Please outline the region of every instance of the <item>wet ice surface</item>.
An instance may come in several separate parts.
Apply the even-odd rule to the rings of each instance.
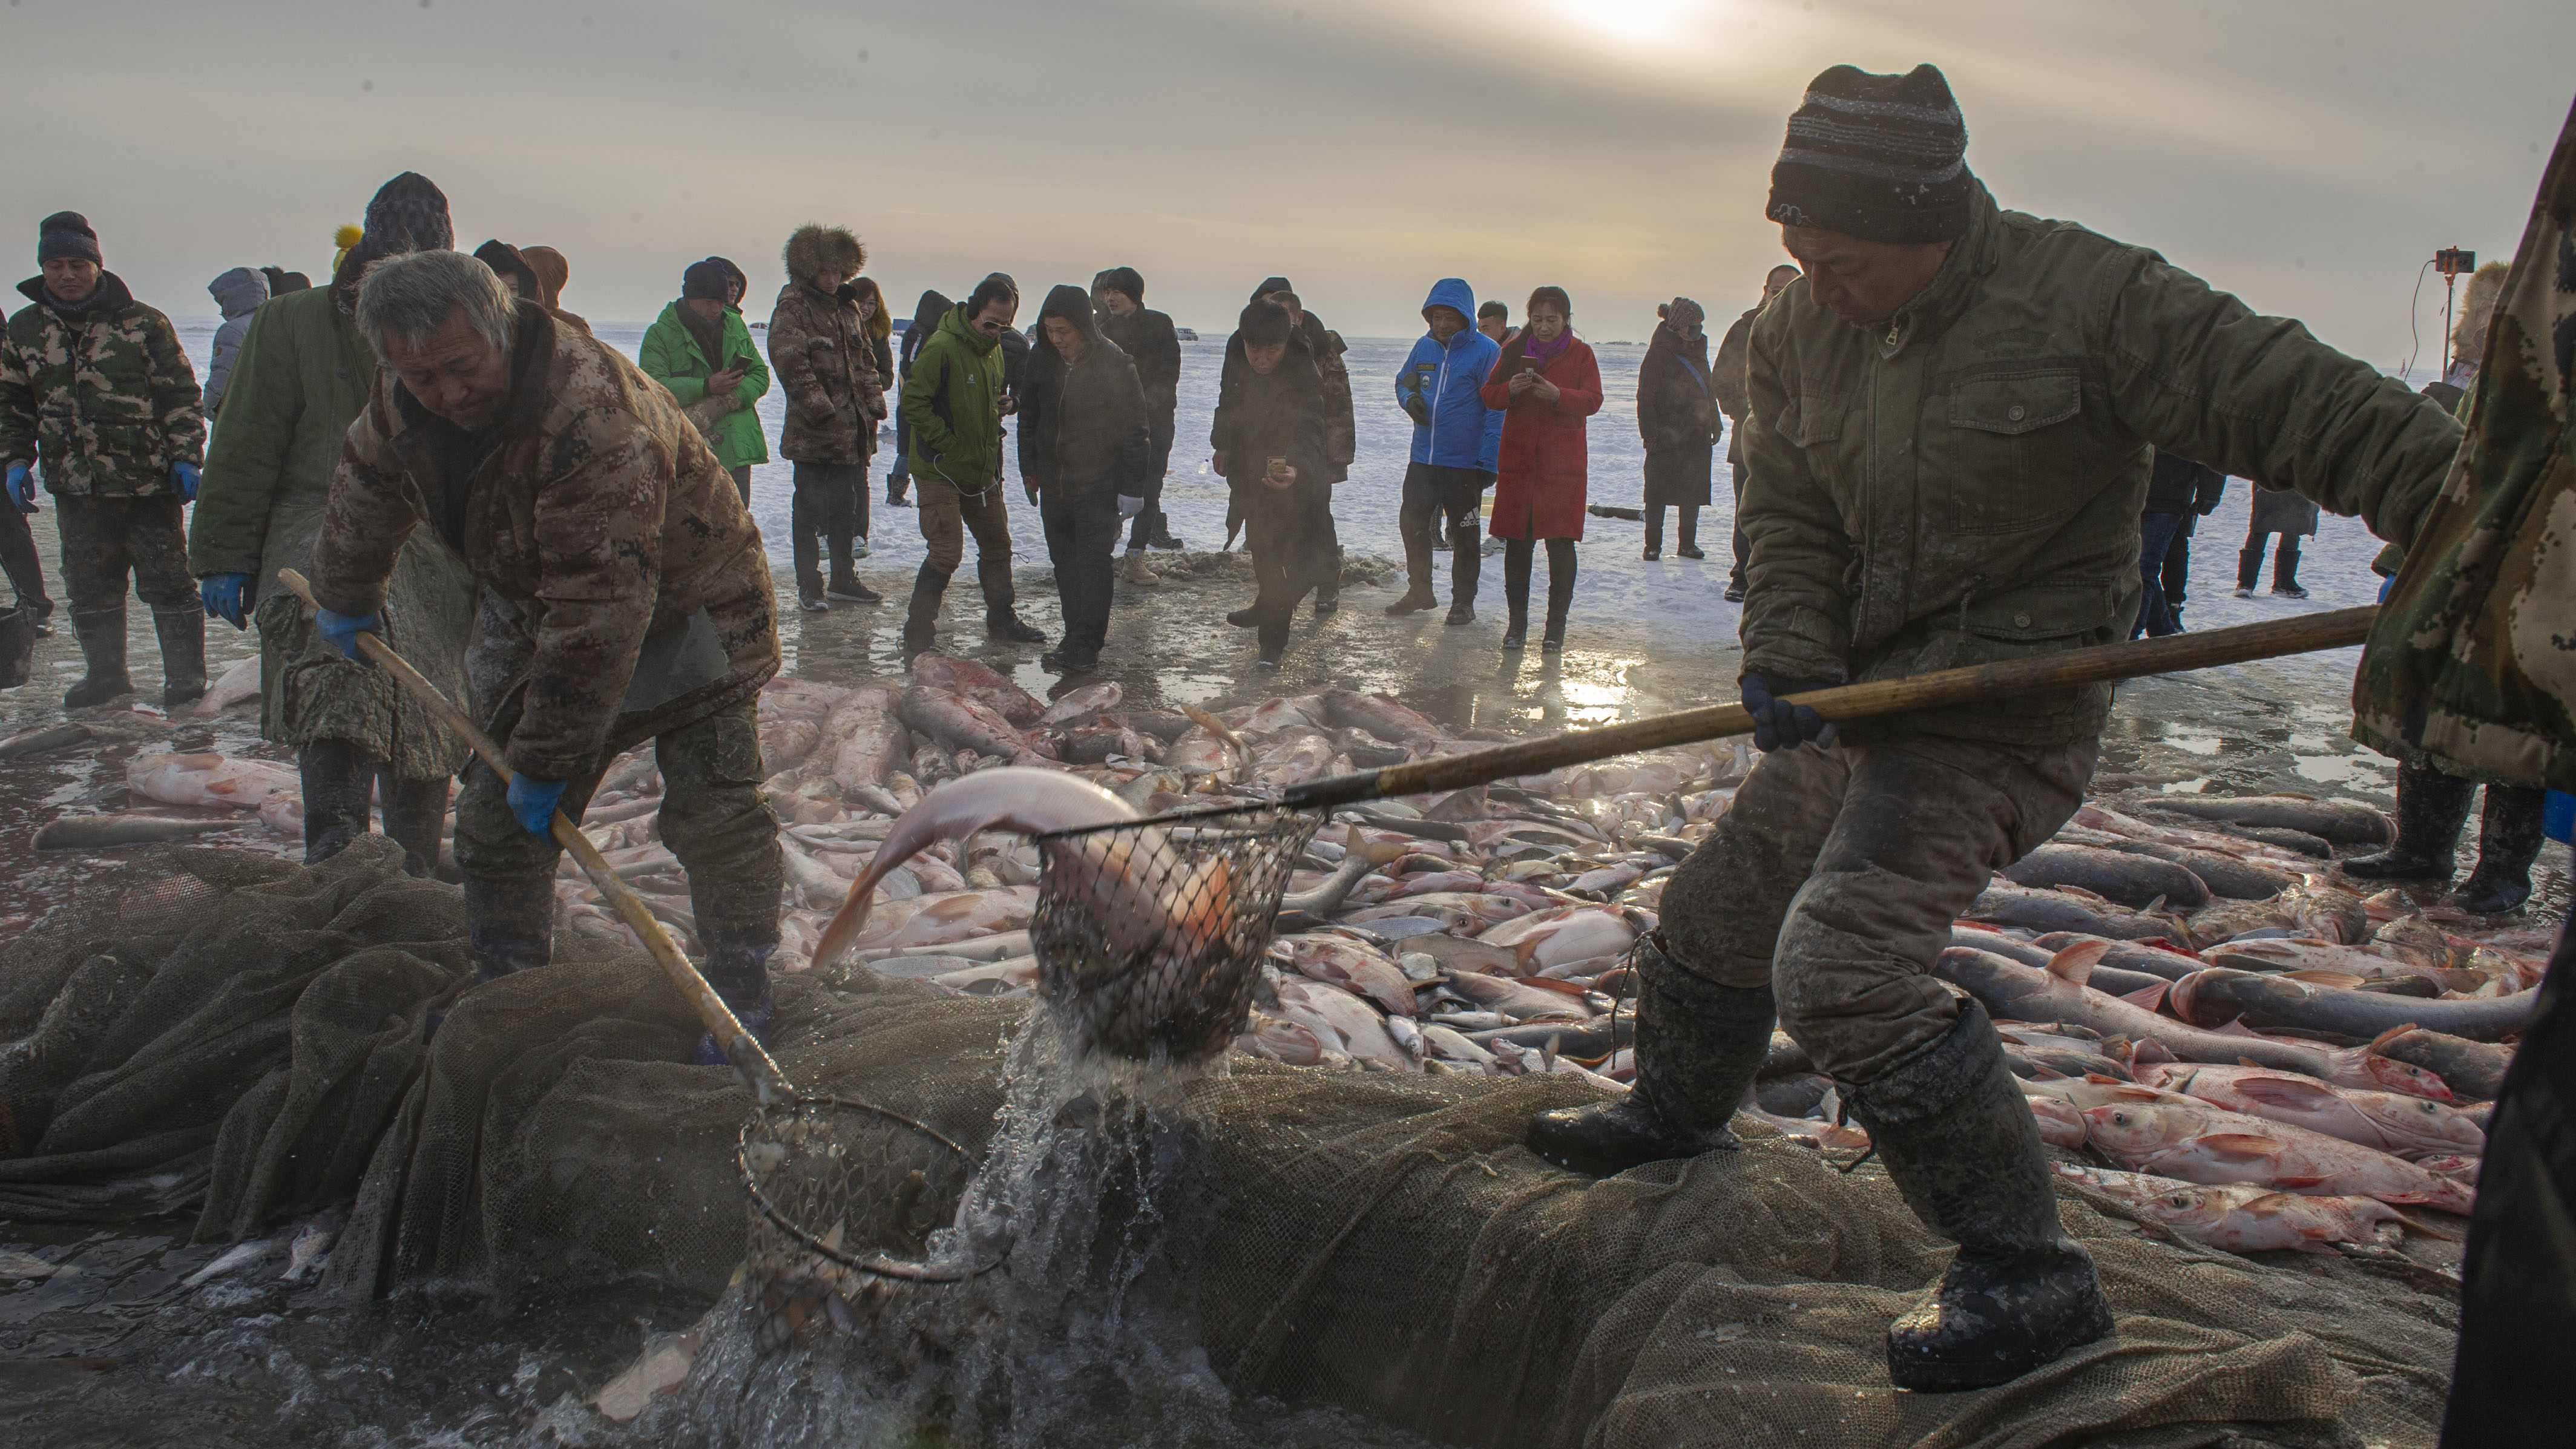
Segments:
[[[184,1244],[192,1219],[58,1231],[0,1222],[0,1252],[27,1252],[79,1272],[0,1281],[0,1403],[15,1443],[347,1446],[666,1441],[609,1426],[579,1403],[633,1361],[650,1336],[689,1327],[709,1306],[642,1286],[498,1312],[484,1303],[412,1300],[364,1312],[315,1304],[310,1287],[277,1282],[281,1259],[186,1290],[178,1282],[220,1250]],[[1447,629],[1438,611],[1391,621],[1378,611],[1402,586],[1350,582],[1341,612],[1319,626],[1304,609],[1282,672],[1257,674],[1250,635],[1221,621],[1253,595],[1248,564],[1203,552],[1223,540],[1224,484],[1206,470],[1204,440],[1223,339],[1186,344],[1181,420],[1165,507],[1193,555],[1154,555],[1174,577],[1161,589],[1120,588],[1104,665],[1135,707],[1246,700],[1333,684],[1392,692],[1450,726],[1536,732],[1733,699],[1739,610],[1722,601],[1729,508],[1722,480],[1700,531],[1708,562],[1640,561],[1638,524],[1589,519],[1568,650],[1562,657],[1501,654],[1500,557],[1486,558],[1479,624]],[[2094,788],[2311,793],[2389,802],[2394,769],[2346,739],[2349,679],[2359,651],[2131,682],[2120,689]],[[56,814],[124,807],[123,761],[138,748],[206,748],[285,759],[257,740],[255,717],[182,722],[171,743],[68,750],[0,764],[0,936],[62,899],[124,852],[37,856],[27,835]],[[2327,517],[2299,570],[2311,599],[2231,597],[2249,490],[2239,481],[2196,539],[2187,623],[2199,629],[2371,601],[2376,543],[2357,521]],[[913,512],[883,507],[884,452],[872,478],[875,551],[860,573],[891,600],[810,617],[783,609],[790,671],[833,682],[896,673],[901,602],[922,552]],[[1335,497],[1343,544],[1355,561],[1397,558],[1395,510],[1410,426],[1390,403],[1390,377],[1409,340],[1352,343],[1361,460]],[[1640,463],[1631,402],[1640,347],[1596,343],[1611,398],[1591,429],[1594,502],[1635,503]],[[1206,1419],[1261,1445],[1407,1443],[1332,1415],[1300,1416],[1253,1404]],[[35,681],[0,697],[0,730],[60,721],[59,693],[78,673],[68,626],[39,646]],[[943,628],[948,648],[992,662],[1043,694],[1035,650],[985,646],[970,571],[960,571]],[[1044,630],[1059,632],[1041,537],[1012,482],[1022,612]],[[754,502],[779,580],[787,581],[788,466],[757,469]],[[2567,851],[2551,844],[2536,875],[2535,915],[2555,916],[2568,905]],[[149,711],[159,682],[147,612],[134,608],[130,656]],[[256,651],[254,637],[210,623],[209,672]],[[234,842],[297,854],[301,845],[251,825]],[[49,578],[59,579],[49,508],[35,523]],[[182,323],[183,340],[202,369],[212,325]],[[642,328],[600,324],[599,335],[632,352]],[[774,439],[781,403],[775,392],[761,406]],[[681,1440],[702,1432],[659,1420]],[[1449,559],[1436,556],[1445,600]]]

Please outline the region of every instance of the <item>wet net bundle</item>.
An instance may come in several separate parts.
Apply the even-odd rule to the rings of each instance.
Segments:
[[[2409,1279],[2325,1256],[2248,1258],[2187,1246],[2111,1204],[2063,1190],[2064,1223],[2099,1259],[2120,1333],[2007,1387],[1969,1395],[1900,1395],[1887,1388],[1880,1339],[1948,1256],[1871,1167],[1847,1176],[1746,1121],[1746,1149],[1594,1183],[1549,1168],[1519,1145],[1531,1112],[1586,1100],[1597,1090],[1570,1076],[1479,1078],[1297,1069],[1238,1056],[1196,1076],[1085,1082],[1019,1070],[1047,1038],[1035,1003],[947,997],[855,967],[782,979],[777,1056],[798,1086],[900,1115],[869,1142],[830,1126],[812,1140],[860,1149],[872,1186],[838,1224],[840,1248],[938,1256],[936,1198],[966,1190],[951,1173],[1044,1147],[1011,1186],[1011,1256],[969,1285],[891,1284],[795,1318],[745,1285],[729,1301],[738,1333],[699,1373],[799,1373],[810,1386],[886,1323],[918,1326],[896,1347],[925,1380],[976,1355],[981,1321],[904,1307],[924,1294],[1053,1326],[1081,1352],[1029,1363],[1019,1382],[1077,1381],[1119,1341],[1152,1339],[1177,1384],[1340,1408],[1453,1444],[2430,1445],[2456,1328],[2454,1307]],[[559,931],[558,964],[470,993],[457,893],[406,877],[373,839],[311,870],[219,850],[169,849],[103,879],[83,902],[0,949],[0,1214],[69,1220],[191,1209],[203,1239],[231,1239],[327,1202],[355,1200],[326,1282],[354,1298],[442,1287],[517,1301],[648,1275],[718,1296],[761,1248],[737,1169],[750,1102],[727,1074],[684,1064],[699,1028],[647,958]],[[1170,1442],[1174,1411],[1129,1379],[1023,1443]],[[715,1427],[742,1397],[710,1389],[675,1400],[669,1443],[764,1437]]]

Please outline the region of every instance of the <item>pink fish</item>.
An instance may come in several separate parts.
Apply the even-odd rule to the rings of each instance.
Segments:
[[[1446,734],[1433,720],[1386,695],[1336,689],[1323,694],[1324,723],[1339,728],[1358,728],[1390,744],[1405,745],[1448,742]]]
[[[818,965],[834,960],[842,949],[916,949],[947,944],[1026,928],[1034,912],[1037,891],[1031,886],[925,894],[882,904],[861,926],[836,939],[842,917],[836,916],[827,928],[815,960]]]
[[[1233,745],[1201,726],[1194,725],[1175,739],[1165,752],[1164,763],[1169,769],[1191,774],[1217,773],[1235,770],[1243,764],[1241,752]]]
[[[1267,734],[1290,726],[1319,727],[1326,725],[1327,712],[1321,694],[1291,697],[1273,697],[1257,706],[1231,712],[1223,717],[1228,726],[1239,734]]]
[[[1025,727],[1039,721],[1046,707],[1013,681],[980,662],[929,652],[914,657],[908,672],[914,684],[967,697],[997,712],[1008,724]]]
[[[1481,943],[1512,951],[1520,963],[1521,974],[1534,974],[1567,962],[1624,952],[1638,935],[1618,908],[1599,906],[1557,906],[1493,926],[1477,935]]]
[[[210,806],[256,810],[267,798],[279,793],[300,793],[300,780],[294,768],[264,761],[229,758],[216,752],[194,753],[141,753],[129,760],[126,773],[130,792],[164,804]]]
[[[182,712],[188,717],[209,717],[220,714],[234,706],[259,700],[262,694],[260,656],[254,655],[237,661],[219,675],[197,702]]]
[[[1352,912],[1339,919],[1352,924],[1363,924],[1372,920],[1419,916],[1439,918],[1454,926],[1468,926],[1480,929],[1528,914],[1532,908],[1525,902],[1510,896],[1483,893],[1437,892],[1424,895],[1402,898]]]
[[[1236,1044],[1256,1056],[1292,1065],[1309,1066],[1321,1065],[1339,1054],[1338,1042],[1328,1042],[1329,1024],[1321,1023],[1311,1025],[1256,1011],[1251,1014],[1246,1032],[1236,1038]]]
[[[2095,1147],[2137,1169],[2206,1184],[2242,1183],[2319,1196],[2363,1195],[2387,1202],[2424,1204],[2466,1214],[2472,1199],[2467,1189],[2395,1157],[2299,1127],[2212,1108],[2158,1104],[2110,1104],[2085,1110],[2088,1140]]]
[[[2080,1112],[2070,1104],[2048,1098],[2036,1096],[2025,1099],[2038,1122],[2041,1139],[2048,1145],[2071,1150],[2083,1146],[2086,1136],[2085,1122]]]
[[[798,719],[819,724],[847,692],[840,687],[780,675],[773,677],[762,686],[758,699],[758,718],[765,723],[772,719]]]
[[[2137,1210],[2190,1241],[2238,1252],[2285,1250],[2330,1253],[2332,1242],[2367,1244],[2376,1241],[2375,1224],[2390,1221],[2422,1227],[2387,1205],[2367,1196],[2316,1196],[2280,1192],[2259,1186],[2240,1184],[2206,1185],[2153,1175],[2053,1164],[2053,1171],[2064,1179],[2098,1191]]]
[[[822,737],[821,725],[813,721],[800,719],[762,720],[757,729],[764,774],[774,775],[803,761],[812,753]]]
[[[1271,944],[1269,955],[1287,963],[1304,976],[1355,992],[1392,1014],[1411,1016],[1417,1011],[1414,986],[1392,960],[1346,937],[1323,934],[1300,934],[1280,937]]]
[[[844,793],[882,784],[888,767],[909,752],[909,734],[899,715],[903,698],[889,686],[871,683],[851,690],[833,710],[824,727],[823,736],[829,743],[832,782]]]
[[[904,691],[900,718],[913,730],[940,741],[951,749],[965,748],[1019,762],[1050,759],[1052,747],[1023,733],[998,711],[972,696],[918,684]]]
[[[1036,722],[1045,725],[1061,725],[1090,716],[1117,709],[1123,698],[1123,687],[1115,681],[1104,681],[1070,690],[1059,696],[1040,713]]]
[[[2259,1067],[2179,1063],[2141,1069],[2142,1081],[2236,1112],[2301,1127],[2403,1157],[2484,1152],[2485,1134],[2478,1124],[2452,1108],[2426,1098],[2335,1085]]]

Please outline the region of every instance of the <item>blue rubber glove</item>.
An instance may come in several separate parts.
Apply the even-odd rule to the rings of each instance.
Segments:
[[[6,475],[6,485],[12,501],[22,513],[32,514],[37,511],[33,474],[28,464],[22,461],[9,463]]]
[[[208,576],[201,581],[201,599],[206,613],[231,623],[238,629],[246,629],[246,609],[252,602],[252,575],[247,573],[222,573]]]
[[[170,477],[173,490],[183,503],[193,501],[197,495],[201,468],[196,464],[182,461],[172,464]]]
[[[1742,702],[1755,721],[1754,743],[1764,752],[1795,748],[1808,742],[1823,747],[1834,743],[1836,728],[1808,706],[1781,704],[1776,696],[1792,695],[1832,686],[1825,682],[1781,681],[1776,687],[1762,675],[1747,673],[1740,681]]]
[[[526,830],[542,838],[551,838],[551,822],[569,782],[540,780],[525,774],[516,774],[506,791],[509,807]]]
[[[356,636],[363,632],[378,632],[381,626],[381,612],[362,616],[346,616],[318,607],[314,610],[316,628],[328,642],[352,659],[362,658],[357,649]]]

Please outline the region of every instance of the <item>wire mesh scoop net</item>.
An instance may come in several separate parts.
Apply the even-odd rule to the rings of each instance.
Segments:
[[[1123,822],[1036,837],[1043,868],[1030,932],[1039,967],[1039,984],[1069,1059],[1110,1058],[1156,1067],[1184,1066],[1216,1058],[1243,1029],[1282,896],[1321,816],[1263,805],[1201,817],[1202,823]],[[801,1094],[755,1111],[742,1127],[735,1160],[754,1213],[749,1258],[771,1300],[765,1321],[793,1328],[828,1319],[848,1328],[852,1301],[869,1279],[952,1284],[992,1271],[1009,1254],[1008,1242],[979,1241],[962,1218],[978,1164],[964,1147],[925,1123],[865,1101],[825,1094]]]

